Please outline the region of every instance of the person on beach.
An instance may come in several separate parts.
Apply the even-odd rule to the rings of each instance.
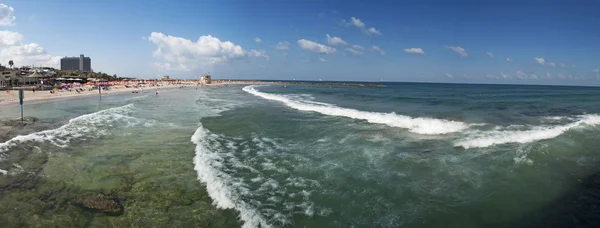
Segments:
[[[156,90],[155,93],[156,97],[158,94],[158,90]]]

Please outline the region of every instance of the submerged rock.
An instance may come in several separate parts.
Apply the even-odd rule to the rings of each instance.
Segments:
[[[6,126],[10,126],[14,127],[17,126],[21,126],[33,124],[38,121],[38,118],[32,117],[24,117],[22,122],[20,118],[16,119],[10,119],[2,122],[2,125]]]
[[[83,195],[76,198],[75,202],[78,206],[95,211],[104,213],[110,215],[115,215],[117,216],[123,214],[123,207],[118,201],[116,197],[108,195],[101,193],[93,193],[91,194]]]

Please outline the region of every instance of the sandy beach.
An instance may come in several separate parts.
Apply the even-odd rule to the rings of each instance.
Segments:
[[[98,89],[92,90],[85,90],[78,93],[74,90],[70,91],[59,91],[51,94],[49,90],[40,91],[38,90],[34,92],[30,90],[24,90],[24,102],[42,102],[50,100],[59,99],[75,98],[79,97],[94,96],[98,96]],[[157,89],[160,90],[172,88],[177,88],[182,85],[173,85],[170,84],[157,87],[129,88],[122,86],[113,86],[108,90],[102,90],[102,96],[109,96],[113,94],[126,93],[130,93],[135,90],[141,91],[144,90],[147,92],[153,92]],[[18,90],[10,90],[7,93],[5,90],[0,92],[0,106],[14,104],[19,104],[19,94]],[[188,84],[183,86],[189,86]]]
[[[246,80],[217,80],[210,84],[205,84],[201,86],[237,85],[238,84],[259,84],[268,85],[272,84],[309,85],[340,86],[382,86],[378,84],[350,83],[328,82],[276,81]],[[77,93],[75,90],[71,91],[64,91],[60,90],[56,93],[52,93],[48,90],[34,92],[30,90],[26,90],[24,96],[24,102],[29,102],[33,101],[38,102],[42,102],[50,100],[65,98],[72,98],[88,96],[98,96],[98,90],[87,90]],[[108,96],[114,94],[129,92],[130,93],[135,90],[142,90],[151,91],[171,88],[177,88],[181,86],[196,86],[195,82],[186,82],[182,84],[164,84],[158,87],[153,86],[136,88],[131,87],[129,88],[122,86],[111,86],[109,90],[103,90],[101,95]],[[18,90],[11,90],[7,93],[6,91],[0,91],[0,105],[19,104]]]

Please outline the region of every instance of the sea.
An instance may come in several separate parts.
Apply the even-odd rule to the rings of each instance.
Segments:
[[[9,226],[114,227],[481,227],[592,227],[600,224],[600,87],[408,83],[383,83],[384,87],[311,85],[225,85],[161,89],[156,96],[153,90],[136,94],[125,93],[106,96],[59,100],[24,105],[25,116],[35,117],[35,122],[4,133],[0,148],[0,222]],[[122,215],[109,215],[77,206],[73,201],[82,195],[98,192],[112,196],[123,208]],[[18,104],[0,108],[0,119],[5,122],[20,117]]]

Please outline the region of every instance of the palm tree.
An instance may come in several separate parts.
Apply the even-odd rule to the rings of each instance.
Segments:
[[[11,68],[13,68],[14,64],[13,60],[9,60],[9,63],[8,63]]]

